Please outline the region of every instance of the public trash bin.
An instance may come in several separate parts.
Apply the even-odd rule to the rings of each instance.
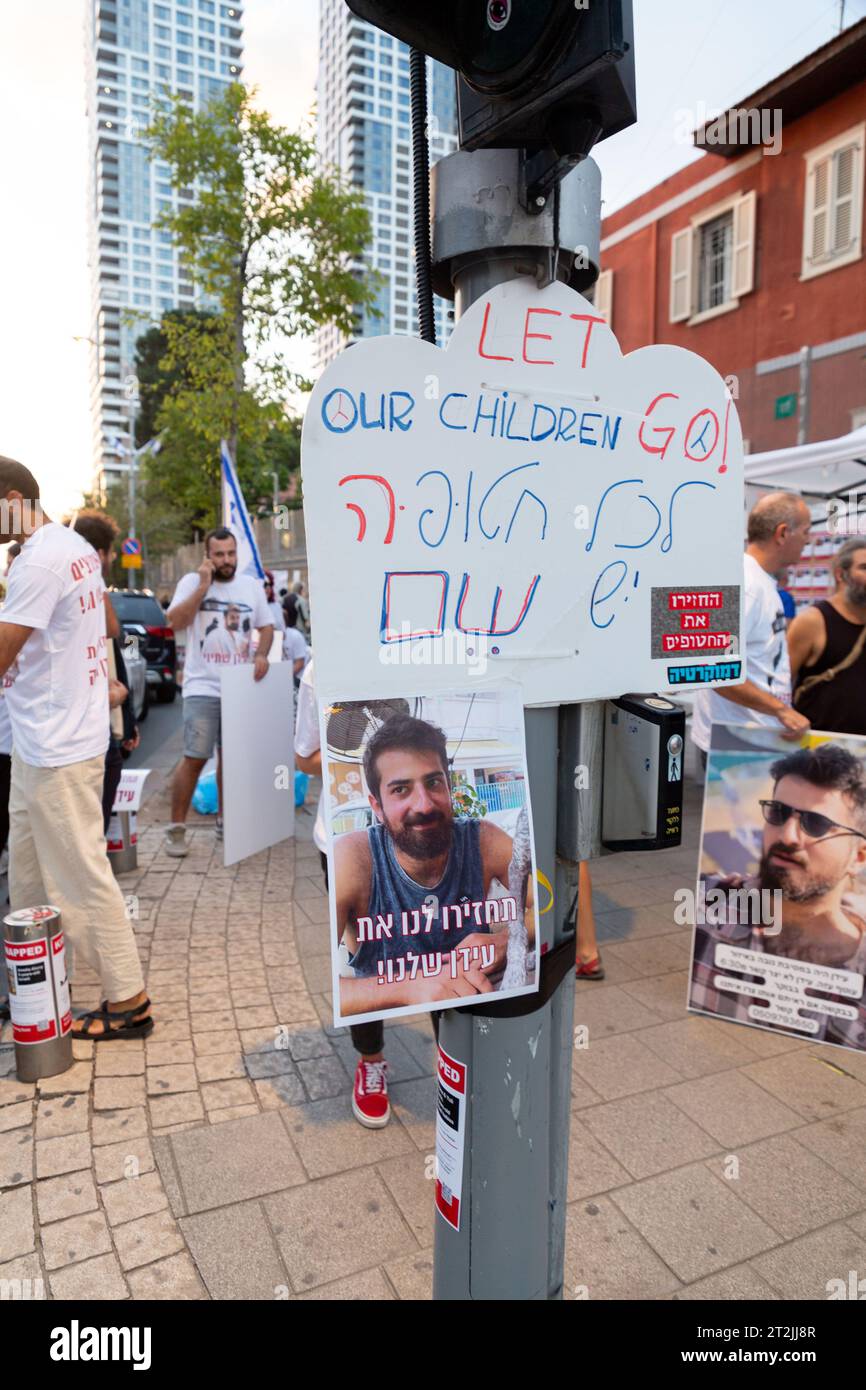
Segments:
[[[4,941],[17,1076],[20,1081],[29,1082],[59,1074],[70,1068],[73,1062],[70,997],[60,910],[50,904],[14,911],[4,918]]]

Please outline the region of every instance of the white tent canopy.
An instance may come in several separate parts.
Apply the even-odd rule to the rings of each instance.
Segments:
[[[745,456],[745,483],[750,486],[797,492],[805,496],[823,499],[843,495],[853,489],[866,489],[866,425],[843,437]]]

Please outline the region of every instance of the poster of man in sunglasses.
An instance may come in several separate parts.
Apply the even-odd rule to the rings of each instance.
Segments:
[[[714,724],[707,770],[689,1004],[689,1009],[814,1041],[866,1051],[866,739],[811,732],[796,743],[762,729]]]

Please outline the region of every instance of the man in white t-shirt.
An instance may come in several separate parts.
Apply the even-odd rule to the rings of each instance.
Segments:
[[[38,483],[21,463],[0,457],[0,542],[19,541],[22,547],[10,574],[6,600],[0,615],[0,677],[17,663],[17,674],[6,694],[13,738],[10,803],[10,899],[12,911],[52,903],[60,907],[66,941],[99,976],[105,1006],[74,1021],[74,1035],[99,1040],[146,1036],[153,1027],[135,940],[122,895],[107,859],[103,834],[102,793],[104,760],[109,738],[108,666],[102,566],[94,549],[73,530],[53,522],[41,511]],[[66,966],[71,974],[71,951]]]
[[[259,579],[237,575],[237,546],[232,532],[220,527],[205,536],[205,557],[198,571],[181,577],[165,619],[168,625],[187,634],[183,684],[184,756],[175,773],[172,788],[172,820],[165,832],[165,851],[172,857],[184,857],[188,851],[185,822],[200,771],[217,748],[217,780],[220,799],[216,838],[222,839],[221,730],[221,672],[238,664],[251,664],[256,682],[266,675],[274,628],[262,585]],[[253,653],[253,631],[258,629],[258,645]]]
[[[744,617],[740,651],[744,659],[746,680],[739,686],[697,692],[692,723],[692,738],[701,751],[704,765],[710,746],[712,723],[763,725],[796,739],[810,728],[809,721],[791,706],[791,679],[787,642],[787,622],[774,574],[799,559],[809,536],[811,517],[807,505],[798,494],[778,492],[763,496],[749,514],[744,565]]]
[[[273,572],[269,570],[265,570],[264,588],[269,610],[272,616],[275,632],[280,633],[284,632],[286,626],[285,617],[281,603],[277,601],[275,593],[275,584]]]

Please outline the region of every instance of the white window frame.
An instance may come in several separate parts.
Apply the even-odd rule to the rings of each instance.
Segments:
[[[806,162],[802,256],[800,281],[808,280],[859,260],[863,254],[862,240],[863,220],[864,180],[866,138],[866,122],[862,122],[803,155]],[[814,219],[814,170],[818,164],[831,157],[839,150],[852,144],[856,145],[856,160],[854,172],[854,190],[852,202],[852,223],[853,243],[849,251],[841,254],[827,254],[818,262],[812,262],[811,254]]]
[[[597,314],[603,317],[608,327],[612,327],[613,297],[613,283],[614,273],[613,269],[601,270],[594,288],[592,302]]]
[[[690,266],[688,281],[691,302],[689,313],[673,317],[673,271],[671,268],[671,308],[669,317],[671,322],[684,322],[689,326],[695,326],[738,309],[743,294],[752,292],[755,286],[754,270],[756,237],[756,190],[748,190],[739,192],[693,215],[687,227],[681,228],[674,236],[690,232]],[[740,208],[747,209],[750,223],[750,269],[747,287],[720,305],[701,311],[695,311],[699,291],[701,228],[706,224],[729,212],[732,214],[733,236],[737,235],[737,213]],[[731,284],[735,284],[737,245],[735,240],[732,247]]]

